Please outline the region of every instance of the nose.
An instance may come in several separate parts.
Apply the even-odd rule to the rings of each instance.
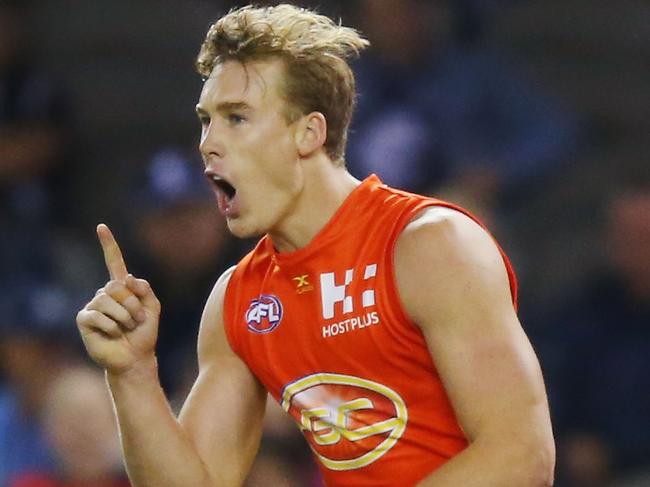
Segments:
[[[212,120],[208,125],[204,126],[202,130],[199,146],[199,150],[201,154],[206,162],[215,157],[222,158],[224,151],[221,139],[215,123]]]

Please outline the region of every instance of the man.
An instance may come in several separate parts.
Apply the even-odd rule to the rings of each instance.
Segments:
[[[202,127],[200,150],[220,208],[235,236],[265,235],[253,252],[218,280],[205,306],[199,334],[199,376],[177,420],[171,413],[157,380],[155,349],[160,304],[146,281],[129,275],[118,246],[105,224],[97,227],[111,279],[77,316],[78,325],[90,356],[105,369],[117,412],[129,476],[135,486],[234,486],[243,483],[259,442],[266,390],[293,416],[312,448],[328,485],[536,486],[552,484],[554,450],[547,403],[538,363],[515,314],[516,287],[509,263],[487,232],[460,210],[442,202],[392,190],[373,177],[359,183],[344,169],[343,152],[354,99],[354,78],[345,60],[368,45],[356,32],[306,10],[282,5],[263,9],[245,8],[231,12],[211,27],[197,60],[199,72],[207,78],[197,108]]]

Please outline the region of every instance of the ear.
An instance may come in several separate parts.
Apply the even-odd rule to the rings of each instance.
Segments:
[[[327,122],[323,114],[319,112],[312,112],[302,117],[298,124],[298,129],[295,134],[296,139],[296,143],[300,156],[307,157],[324,146],[327,136]]]

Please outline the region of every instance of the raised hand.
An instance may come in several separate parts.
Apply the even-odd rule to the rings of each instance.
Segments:
[[[160,311],[160,304],[147,281],[136,278],[128,273],[120,248],[108,227],[101,223],[97,228],[97,232],[110,278],[104,287],[99,289],[92,300],[77,314],[77,325],[89,356],[97,363],[111,373],[118,374],[127,371],[139,362],[154,358]]]

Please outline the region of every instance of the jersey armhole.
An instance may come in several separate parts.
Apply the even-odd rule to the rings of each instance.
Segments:
[[[438,205],[433,201],[421,201],[403,213],[396,222],[387,250],[386,257],[386,267],[387,271],[386,286],[387,292],[389,296],[389,302],[395,303],[393,311],[396,315],[397,322],[402,322],[415,329],[419,329],[413,320],[407,314],[397,287],[395,268],[395,247],[398,239],[405,227],[413,218],[416,214],[429,207]]]
[[[512,265],[509,259],[497,241],[491,233],[479,219],[466,210],[453,204],[440,200],[424,200],[409,209],[400,216],[394,228],[392,237],[389,245],[387,249],[386,261],[387,275],[387,291],[392,302],[397,303],[394,310],[397,319],[419,330],[415,322],[409,317],[404,308],[397,286],[394,262],[395,256],[395,247],[398,239],[404,229],[418,213],[429,208],[438,206],[451,209],[459,212],[471,219],[484,229],[492,239],[500,253],[507,273],[512,301],[516,312],[518,308],[518,282]]]
[[[223,324],[227,340],[233,352],[243,360],[243,358],[238,345],[237,334],[235,328],[236,321],[235,316],[236,310],[238,303],[236,297],[236,283],[238,271],[241,269],[239,264],[234,267],[228,280],[224,294],[223,313]]]

